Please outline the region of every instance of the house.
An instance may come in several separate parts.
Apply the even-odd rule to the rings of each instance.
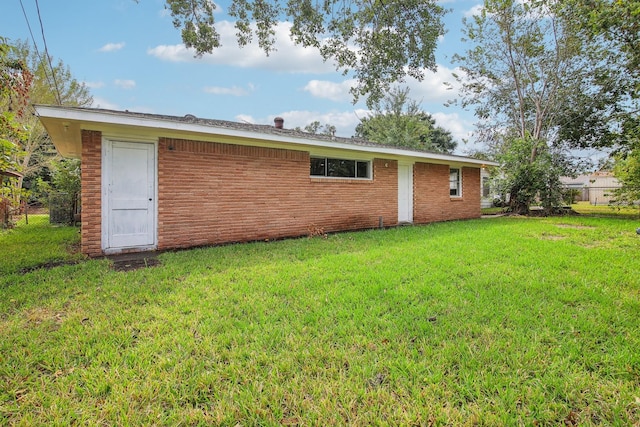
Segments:
[[[568,177],[561,177],[561,182],[566,189],[573,190],[577,190],[577,196],[574,201],[588,201],[593,205],[608,205],[614,199],[613,192],[616,189],[621,187],[621,185],[611,172],[603,171],[599,171],[586,175],[580,175],[574,178]]]
[[[480,170],[485,162],[471,158],[385,147],[359,140],[316,135],[285,129],[279,117],[272,126],[200,119],[190,115],[179,117],[99,109],[45,106],[36,106],[36,112],[61,155],[81,159],[82,195],[81,241],[83,254],[94,256],[132,251],[161,250],[227,243],[308,235],[318,230],[329,232],[480,217]]]

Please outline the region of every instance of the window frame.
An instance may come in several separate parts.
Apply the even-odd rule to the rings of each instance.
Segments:
[[[449,194],[450,198],[462,198],[462,168],[456,167],[449,167]],[[455,189],[451,186],[454,182],[452,179],[452,174],[455,170],[456,174]],[[452,194],[452,191],[455,191],[455,194]]]
[[[490,177],[486,176],[483,176],[481,180],[482,184],[481,195],[481,197],[486,199],[490,198],[491,194],[490,181]]]
[[[332,179],[365,180],[372,180],[373,170],[373,162],[370,160],[366,160],[359,158],[348,158],[336,156],[320,155],[310,155],[310,178],[328,179]],[[353,168],[354,176],[330,176],[329,166],[330,160],[341,162],[353,162]],[[324,175],[312,174],[313,170],[313,163],[314,159],[324,161]],[[367,177],[359,177],[358,174],[359,165],[361,165],[366,164]]]

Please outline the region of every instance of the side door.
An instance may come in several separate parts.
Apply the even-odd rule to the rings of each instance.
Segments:
[[[408,164],[398,163],[398,224],[407,223],[413,223],[413,164]]]
[[[115,141],[107,141],[105,157],[106,177],[106,214],[102,225],[107,227],[103,232],[103,237],[106,241],[105,249],[139,248],[144,249],[151,248],[156,245],[156,145],[152,143],[146,143]]]

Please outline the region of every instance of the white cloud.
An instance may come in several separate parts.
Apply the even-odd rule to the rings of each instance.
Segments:
[[[97,108],[115,110],[121,110],[120,106],[107,100],[103,98],[97,97],[93,97],[93,100],[92,107]]]
[[[249,95],[254,90],[254,86],[251,84],[249,84],[247,89],[236,86],[228,87],[209,86],[204,88],[204,92],[207,93],[217,95],[245,96]]]
[[[298,127],[303,128],[314,121],[318,121],[323,125],[328,124],[336,127],[336,136],[349,137],[355,135],[355,128],[363,117],[367,117],[371,112],[365,109],[355,109],[357,110],[345,111],[319,112],[304,110],[285,111],[268,117],[256,118],[250,115],[235,115],[235,120],[246,123],[255,124],[273,124],[273,119],[277,116],[284,118],[284,128],[291,129]],[[436,125],[450,131],[455,140],[459,143],[456,153],[460,154],[476,146],[473,137],[474,124],[472,120],[461,117],[458,113],[440,113],[430,113],[436,121]],[[467,144],[462,143],[469,140]]]
[[[459,68],[450,69],[444,66],[438,66],[437,71],[433,72],[429,70],[425,71],[425,78],[421,81],[408,77],[405,82],[399,85],[403,87],[409,87],[410,91],[410,97],[418,101],[433,103],[444,103],[457,97],[462,85],[454,78],[454,73],[460,76],[464,76],[464,72]],[[352,101],[352,96],[349,92],[350,88],[357,85],[357,81],[353,79],[349,79],[339,83],[321,80],[310,80],[304,88],[304,90],[316,98],[327,99],[338,102],[348,102]]]
[[[242,122],[256,124],[273,124],[273,119],[277,116],[284,118],[284,128],[291,129],[298,127],[303,128],[307,125],[315,121],[319,121],[322,125],[328,124],[336,127],[336,135],[343,137],[350,137],[354,135],[356,126],[360,121],[360,119],[368,115],[370,111],[362,109],[358,109],[350,111],[341,111],[321,112],[296,110],[292,111],[282,112],[268,117],[258,118],[248,115],[237,115],[234,119]]]
[[[163,61],[178,62],[203,62],[209,64],[226,65],[244,68],[259,68],[273,71],[291,73],[328,73],[336,70],[330,65],[324,62],[316,49],[312,48],[305,48],[295,45],[290,38],[290,32],[291,24],[287,22],[281,22],[275,28],[276,49],[267,56],[261,48],[254,42],[242,48],[238,47],[235,35],[237,31],[231,21],[220,21],[216,25],[221,37],[221,47],[216,49],[210,54],[206,54],[199,58],[194,57],[195,51],[187,48],[182,44],[172,45],[161,45],[148,49],[147,53]]]
[[[439,112],[435,113],[430,113],[435,120],[437,126],[439,126],[451,132],[454,139],[460,143],[464,140],[469,140],[473,135],[474,123],[467,119],[460,117],[459,113],[446,113]]]
[[[303,89],[308,92],[314,97],[323,99],[327,99],[338,102],[347,102],[352,100],[352,96],[349,90],[353,87],[357,85],[357,81],[353,79],[349,79],[342,82],[338,83],[328,81],[314,80],[309,81]]]
[[[119,43],[109,43],[103,46],[98,50],[101,52],[112,52],[120,50],[125,47],[125,43],[123,42]]]
[[[94,89],[98,89],[103,87],[104,86],[104,82],[84,82],[84,84],[87,88]]]
[[[481,14],[484,7],[483,4],[478,4],[469,9],[464,12],[464,17],[469,18],[476,16],[478,16]]]
[[[136,82],[133,80],[126,80],[116,79],[114,82],[115,85],[120,88],[123,89],[127,90],[132,89],[136,86]]]
[[[461,88],[461,84],[456,79],[453,75],[463,76],[464,72],[458,67],[452,69],[438,64],[437,70],[434,72],[427,70],[424,78],[421,82],[413,78],[408,78],[404,86],[408,86],[410,90],[410,97],[419,101],[428,102],[439,102],[443,103],[452,99],[457,98]]]

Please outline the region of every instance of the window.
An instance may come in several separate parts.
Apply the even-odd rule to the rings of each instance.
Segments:
[[[366,161],[326,158],[312,157],[310,165],[310,175],[313,176],[336,177],[345,178],[361,178],[366,179],[370,178],[370,162]]]
[[[484,198],[488,198],[490,194],[490,190],[489,177],[483,177],[482,180],[482,197]]]
[[[461,188],[460,169],[454,168],[450,168],[450,178],[449,182],[450,186],[450,197],[461,197]]]

